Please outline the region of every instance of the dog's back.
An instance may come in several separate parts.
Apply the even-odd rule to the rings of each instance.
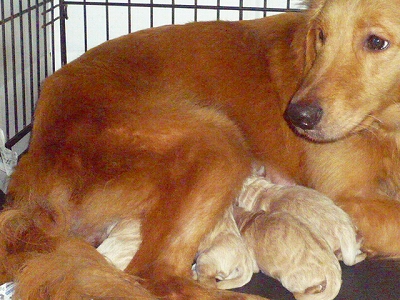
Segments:
[[[262,20],[239,22],[211,22],[151,29],[116,39],[91,50],[47,79],[44,85],[36,112],[33,135],[28,154],[23,157],[14,174],[9,190],[14,202],[0,222],[9,238],[1,244],[6,261],[13,261],[15,271],[30,257],[29,252],[52,252],[52,260],[63,259],[62,254],[71,243],[58,243],[73,234],[96,246],[103,240],[109,226],[121,220],[141,219],[142,245],[125,271],[148,279],[141,283],[157,296],[179,295],[186,299],[238,299],[238,295],[222,291],[206,290],[189,279],[191,264],[201,240],[213,227],[233,200],[245,177],[250,173],[253,156],[262,157],[269,151],[283,160],[285,154],[277,147],[286,140],[285,135],[295,136],[287,127],[281,117],[290,95],[297,85],[302,63],[301,45],[304,34],[297,36],[297,32],[306,29],[306,17],[302,14],[288,14]],[[59,280],[60,274],[68,278],[75,274],[64,269],[61,262],[56,270],[35,270],[41,264],[29,259],[29,273],[46,272],[47,282]],[[21,277],[16,295],[36,295],[42,283],[24,285],[25,274],[4,272],[11,277]],[[59,289],[48,291],[50,297],[57,297],[75,286],[75,293],[85,295],[92,287],[84,288],[73,279]],[[92,296],[118,297],[117,284],[111,290],[105,286]],[[293,162],[286,161],[287,172],[294,174]],[[39,240],[27,247],[21,240]],[[28,255],[7,254],[7,250]],[[266,129],[272,136],[265,135]]]

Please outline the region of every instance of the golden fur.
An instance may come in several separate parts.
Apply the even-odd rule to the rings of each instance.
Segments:
[[[259,269],[264,273],[280,281],[284,287],[294,294],[295,298],[299,300],[319,300],[335,299],[341,287],[341,269],[338,261],[330,247],[323,237],[294,216],[286,212],[277,212],[269,213],[265,211],[251,212],[246,211],[242,208],[236,208],[234,214],[241,233],[255,257]]]
[[[108,286],[78,277],[64,285],[56,279],[72,272],[63,262],[70,246],[76,255],[71,257],[71,265],[81,266],[72,258],[82,256],[98,261],[94,247],[75,247],[72,238],[96,247],[105,239],[107,228],[116,222],[140,218],[143,243],[124,273],[142,277],[141,285],[157,297],[165,296],[176,299],[207,299],[252,298],[228,292],[205,288],[190,279],[191,264],[202,238],[212,229],[231,204],[243,181],[250,173],[252,160],[257,159],[285,178],[314,188],[330,197],[352,217],[365,239],[364,247],[373,254],[400,255],[399,151],[398,110],[400,52],[398,48],[400,25],[398,15],[400,1],[338,0],[314,0],[308,12],[281,15],[254,21],[201,23],[150,29],[115,39],[89,51],[48,78],[44,83],[36,112],[29,152],[21,160],[10,182],[9,191],[12,201],[0,216],[2,280],[18,279],[17,293],[32,295],[34,299],[51,298],[57,293],[72,291],[77,295],[86,295],[96,289],[118,291],[117,274]],[[301,109],[313,112],[311,122],[298,126]],[[381,44],[372,35],[390,41],[390,47],[380,51],[368,50]],[[283,113],[295,131],[309,138],[301,138],[291,130],[283,118]],[[35,285],[23,284],[29,276],[36,279]],[[126,291],[127,280],[121,283],[121,291]],[[46,264],[45,256],[51,256],[51,263]]]
[[[299,299],[334,299],[341,285],[341,272],[337,260],[343,260],[346,265],[353,265],[365,259],[366,255],[360,251],[360,242],[357,238],[356,230],[348,215],[333,203],[330,199],[314,190],[296,185],[284,186],[273,183],[258,171],[245,180],[241,193],[236,200],[237,204],[229,208],[211,232],[205,236],[201,242],[192,267],[194,278],[205,285],[222,289],[238,288],[249,282],[253,273],[261,271],[281,281]],[[111,226],[107,237],[97,250],[119,269],[124,270],[141,244],[140,224],[137,220],[121,222]],[[239,231],[238,224],[241,228],[243,237]],[[239,223],[235,222],[234,216]]]
[[[195,259],[195,263],[192,267],[193,278],[204,285],[221,289],[231,289],[241,287],[250,281],[253,273],[259,271],[254,258],[241,236],[233,216],[233,205],[225,213],[211,232],[204,237],[199,246]],[[111,226],[107,231],[107,238],[97,247],[97,251],[108,259],[107,260],[120,270],[125,270],[131,260],[139,248],[141,243],[140,224],[139,220],[125,220]]]

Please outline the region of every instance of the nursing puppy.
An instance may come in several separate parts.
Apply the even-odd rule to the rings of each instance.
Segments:
[[[347,265],[351,266],[365,259],[366,255],[360,251],[361,243],[361,238],[357,238],[357,230],[350,218],[343,210],[334,204],[332,200],[316,191],[305,187],[294,185],[290,186],[274,184],[266,178],[258,175],[253,175],[246,180],[237,201],[238,205],[244,208],[248,211],[256,212],[263,209],[268,214],[279,212],[286,212],[297,218],[309,228],[313,228],[316,234],[320,237],[326,240],[333,252]]]
[[[200,244],[198,252],[196,256],[196,262],[193,266],[193,272],[194,278],[204,284],[222,289],[231,289],[241,287],[250,281],[253,274],[259,272],[255,259],[254,254],[249,250],[240,233],[233,216],[233,207],[230,207],[224,216],[213,230]]]
[[[264,211],[248,212],[239,207],[234,210],[234,214],[241,233],[254,255],[259,269],[264,273],[280,281],[284,287],[294,294],[295,298],[299,300],[323,300],[334,299],[339,292],[341,285],[341,269],[338,261],[325,240],[298,219],[285,212],[268,213]]]
[[[334,254],[348,265],[353,265],[365,259],[365,254],[360,252],[360,241],[356,241],[356,230],[349,217],[328,198],[311,189],[299,186],[285,186],[272,183],[262,175],[255,174],[245,180],[242,190],[237,200],[237,204],[254,213],[244,213],[243,209],[235,206],[235,216],[242,228],[248,228],[252,223],[252,231],[246,231],[246,245],[243,240],[233,216],[233,207],[229,208],[213,230],[201,242],[196,256],[195,263],[192,267],[194,278],[204,284],[222,289],[230,289],[240,287],[249,282],[253,273],[260,271],[254,257],[258,257],[258,261],[272,261],[262,264],[261,271],[279,280],[285,278],[284,284],[290,291],[301,290],[298,280],[288,275],[284,276],[285,265],[281,265],[277,253],[271,250],[285,247],[285,250],[276,250],[281,254],[287,251],[298,254],[295,248],[305,244],[304,251],[309,255],[307,260],[291,259],[286,258],[286,263],[291,265],[290,271],[297,270],[294,274],[309,274],[309,278],[303,276],[303,291],[316,290],[304,285],[317,281],[325,276],[332,276],[332,272],[323,273],[327,270],[314,269],[317,263],[311,264],[309,260],[315,260],[316,251],[319,251],[317,256],[328,257]],[[108,258],[117,268],[124,270],[141,244],[140,225],[139,221],[124,221],[115,226],[111,226],[107,237],[97,249],[102,254]],[[281,268],[279,279],[275,273],[271,271],[271,263]],[[328,292],[317,296],[325,300],[333,291],[331,286]],[[335,292],[340,286],[340,274],[335,273],[339,279],[335,279]],[[253,224],[254,218],[267,219]],[[312,242],[316,240],[319,241],[316,247]],[[285,235],[285,232],[293,233],[293,236]],[[328,248],[319,245],[328,243]],[[305,269],[312,269],[314,272],[306,272]],[[254,253],[255,243],[258,250]],[[329,252],[325,256],[321,251]],[[282,228],[275,232],[279,226]],[[277,237],[277,233],[283,236]],[[247,249],[247,243],[251,250]]]
[[[254,272],[259,272],[254,257],[245,244],[241,236],[233,216],[233,208],[230,207],[216,226],[201,242],[195,259],[195,263],[192,267],[194,279],[209,287],[215,287],[221,289],[231,289],[241,287],[250,281]],[[105,256],[114,266],[124,271],[141,245],[140,223],[137,219],[132,221],[123,221],[116,225],[112,225],[109,229],[107,238],[97,247],[98,252]]]
[[[136,253],[139,248],[142,241],[140,231],[140,220],[124,220],[117,224],[113,224],[107,231],[107,238],[97,247],[97,251],[101,254],[106,257],[108,261],[112,263],[114,266],[120,270],[125,270],[131,260]]]
[[[62,261],[65,253],[59,246],[61,241],[72,239],[65,246],[81,249],[83,258],[106,238],[108,227],[124,220],[140,219],[142,242],[136,254],[125,270],[126,274],[142,277],[141,285],[157,297],[197,299],[251,298],[215,289],[205,288],[190,279],[192,262],[202,238],[216,225],[239,191],[243,181],[251,173],[251,162],[256,159],[297,183],[314,188],[330,197],[351,216],[364,238],[364,248],[378,254],[395,255],[400,253],[400,204],[398,200],[400,177],[398,114],[400,63],[400,54],[397,50],[400,30],[400,1],[336,0],[316,0],[309,3],[310,9],[303,13],[286,14],[253,21],[200,23],[150,29],[112,40],[89,51],[48,78],[43,85],[36,112],[29,152],[21,160],[10,182],[9,193],[12,199],[0,217],[0,242],[1,280],[24,279],[23,266],[39,255],[52,255]],[[39,294],[44,298],[55,298],[53,293],[72,291],[76,294],[87,295],[90,288],[71,280],[70,285],[58,283],[46,290],[47,282],[36,276],[37,280],[28,284],[19,284],[16,289]],[[32,264],[29,275],[45,273],[56,277],[71,270],[61,263],[50,265]],[[115,283],[110,286],[89,281],[110,297],[119,297]],[[75,247],[77,238],[93,247]]]

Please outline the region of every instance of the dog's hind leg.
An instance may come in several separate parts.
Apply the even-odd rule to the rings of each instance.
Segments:
[[[162,158],[158,162],[159,166],[156,171],[164,174],[157,184],[159,191],[159,196],[142,219],[142,243],[137,253],[125,271],[137,275],[146,279],[145,284],[153,293],[160,297],[174,295],[183,299],[218,299],[216,295],[204,289],[191,280],[191,265],[202,238],[215,226],[217,222],[232,203],[244,180],[251,170],[251,161],[245,146],[240,132],[235,125],[224,116],[213,110],[198,107],[188,118],[188,112],[181,116],[179,120],[175,120],[176,125],[171,132],[170,140],[179,135],[179,142],[169,143],[171,147],[162,154]],[[161,141],[157,140],[150,141],[152,147]],[[169,138],[164,136],[164,140]]]

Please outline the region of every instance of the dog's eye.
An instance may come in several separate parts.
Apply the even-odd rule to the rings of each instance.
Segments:
[[[375,35],[370,35],[366,41],[366,47],[368,50],[375,51],[379,51],[386,50],[389,46],[390,45],[389,41],[386,40],[380,37]]]
[[[324,31],[321,29],[319,29],[318,32],[318,37],[319,41],[323,44],[325,43],[326,37]]]

